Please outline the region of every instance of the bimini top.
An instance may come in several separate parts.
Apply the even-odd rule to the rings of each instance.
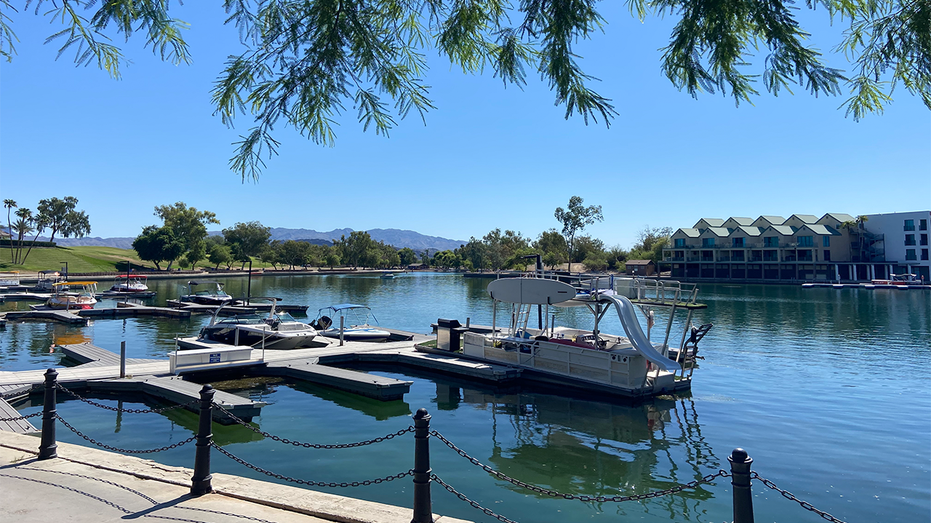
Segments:
[[[187,284],[192,285],[211,284],[222,285],[220,282],[211,280],[192,280],[187,282],[189,283]]]
[[[328,309],[332,309],[333,310],[338,311],[346,309],[360,308],[371,309],[364,305],[350,304],[342,304],[334,305],[326,307],[319,309],[320,311]]]

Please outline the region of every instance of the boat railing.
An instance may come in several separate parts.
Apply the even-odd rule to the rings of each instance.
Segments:
[[[677,304],[696,305],[698,289],[697,284],[683,283],[676,280],[664,280],[636,278],[633,282],[633,287],[635,294],[637,300],[653,302],[662,305],[672,305]]]

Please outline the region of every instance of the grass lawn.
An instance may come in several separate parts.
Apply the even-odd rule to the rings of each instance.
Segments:
[[[8,247],[0,251],[0,271],[24,271],[61,270],[67,261],[69,273],[102,272],[118,272],[117,263],[124,262],[120,266],[120,270],[125,270],[125,262],[130,261],[134,267],[154,268],[154,264],[140,261],[134,250],[97,246],[78,246],[74,247],[33,248],[24,265],[15,265],[10,262],[11,257]]]

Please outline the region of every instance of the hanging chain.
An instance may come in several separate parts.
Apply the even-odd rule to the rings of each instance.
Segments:
[[[196,435],[182,441],[166,446],[149,450],[134,450],[115,447],[99,442],[92,438],[84,434],[70,424],[59,415],[56,414],[57,419],[70,430],[80,437],[93,444],[105,449],[117,452],[129,454],[144,454],[160,452],[180,447],[197,439]]]
[[[161,413],[185,407],[193,406],[201,401],[196,399],[184,404],[179,404],[162,408],[146,409],[127,409],[105,405],[86,398],[66,388],[57,382],[55,387],[81,401],[100,408],[116,412],[129,413]]]
[[[494,512],[492,510],[482,506],[477,502],[467,497],[463,494],[459,492],[453,487],[445,482],[435,474],[431,474],[430,476],[432,480],[438,483],[451,493],[463,501],[487,515],[496,519],[504,523],[518,523]]]
[[[391,481],[414,475],[412,470],[385,477],[369,480],[346,482],[330,482],[307,480],[291,477],[264,469],[248,462],[247,461],[232,454],[213,442],[211,445],[217,450],[234,461],[253,470],[274,478],[294,483],[311,486],[336,488],[337,487],[353,487],[366,486]]]
[[[845,522],[826,512],[818,509],[806,501],[801,500],[790,492],[782,489],[777,486],[771,481],[762,477],[753,470],[751,473],[751,479],[756,479],[763,483],[766,486],[778,492],[785,498],[798,503],[803,508],[817,514],[822,518],[833,523],[845,523]]]
[[[699,479],[683,484],[677,485],[665,490],[627,496],[597,496],[562,493],[527,483],[510,477],[481,462],[468,454],[438,432],[434,430],[429,433],[436,437],[461,456],[482,469],[499,479],[543,495],[587,502],[608,503],[617,503],[629,501],[636,501],[660,497],[680,492],[687,489],[694,489],[702,484],[709,483],[720,477],[728,477],[732,474],[724,470],[720,470],[716,473],[706,475]]]
[[[308,443],[282,438],[278,436],[264,431],[246,422],[229,411],[216,403],[212,405],[217,408],[237,423],[269,439],[298,447],[318,449],[344,449],[365,446],[386,441],[405,434],[414,431],[414,427],[410,426],[402,430],[369,440],[351,443],[339,444],[326,444]]]
[[[14,421],[23,420],[35,417],[43,414],[43,411],[39,411],[32,414],[27,415],[7,418],[0,418],[0,421],[5,422],[9,422]]]

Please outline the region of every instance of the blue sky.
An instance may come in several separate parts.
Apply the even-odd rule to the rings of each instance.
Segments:
[[[280,125],[275,132],[282,145],[258,183],[246,182],[227,168],[234,141],[251,127],[251,116],[237,117],[236,129],[227,129],[213,113],[209,92],[227,55],[239,53],[235,29],[222,26],[223,9],[205,1],[172,7],[173,15],[193,24],[185,37],[193,51],[194,65],[177,67],[159,60],[136,37],[122,48],[132,62],[118,82],[94,67],[74,67],[71,51],[56,61],[57,45],[42,43],[57,27],[31,11],[12,15],[19,42],[13,62],[0,64],[0,196],[34,209],[40,198],[74,196],[90,217],[93,237],[136,236],[143,226],[159,223],[153,207],[178,201],[218,214],[222,228],[254,219],[267,226],[318,230],[394,228],[460,240],[481,236],[496,227],[516,230],[534,239],[543,230],[560,227],[552,212],[575,194],[602,207],[605,220],[584,230],[611,246],[630,247],[643,227],[689,227],[702,217],[845,213],[853,215],[928,209],[931,205],[931,112],[901,87],[885,113],[854,122],[840,107],[846,97],[814,97],[797,88],[795,96],[763,94],[738,108],[728,96],[704,94],[696,100],[675,88],[660,72],[661,47],[666,45],[672,21],[649,17],[642,25],[618,2],[604,2],[601,9],[609,23],[602,33],[576,47],[586,71],[602,80],[592,87],[614,102],[619,114],[610,127],[566,118],[544,83],[531,73],[525,90],[504,86],[490,74],[465,75],[429,50],[431,69],[426,77],[436,109],[428,114],[425,126],[416,115],[403,120],[388,139],[362,130],[351,107],[342,115],[335,148],[321,147]],[[823,10],[805,14],[803,23],[832,66],[847,69],[842,57],[828,54],[840,35]],[[762,51],[750,70],[761,72]]]

